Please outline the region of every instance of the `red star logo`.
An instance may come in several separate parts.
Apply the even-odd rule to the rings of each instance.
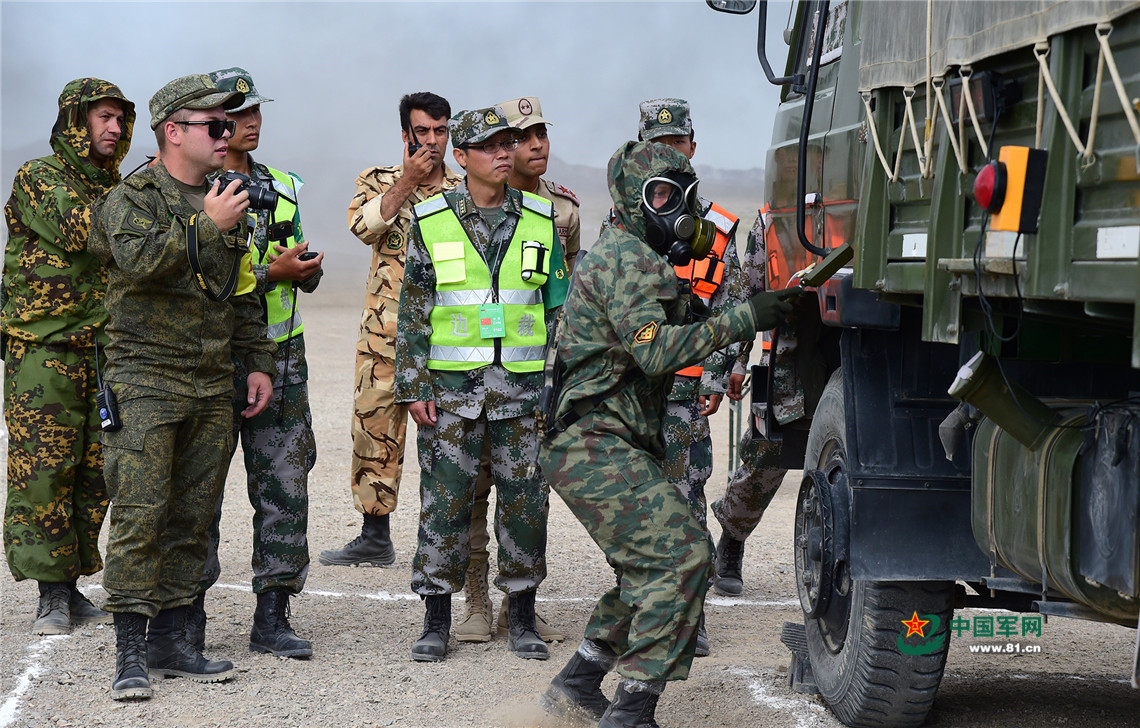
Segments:
[[[925,620],[919,619],[916,610],[910,620],[902,620],[901,623],[909,629],[904,637],[909,637],[915,634],[924,637],[923,629],[925,625],[929,624],[930,620]]]

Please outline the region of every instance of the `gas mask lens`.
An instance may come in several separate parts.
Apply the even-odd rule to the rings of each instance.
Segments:
[[[655,177],[646,181],[643,187],[643,198],[647,207],[654,213],[660,216],[668,216],[681,210],[685,200],[684,191],[677,182],[663,177]]]

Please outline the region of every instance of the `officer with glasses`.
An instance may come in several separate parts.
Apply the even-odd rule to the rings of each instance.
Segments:
[[[236,181],[225,188],[205,183],[207,175],[223,166],[234,125],[224,113],[243,104],[243,93],[219,90],[207,75],[196,74],[171,81],[152,97],[149,106],[162,160],[125,180],[95,207],[89,247],[107,269],[108,346],[105,382],[117,398],[119,427],[103,426],[104,473],[112,503],[104,584],[116,629],[116,665],[111,694],[113,700],[150,698],[149,674],[185,677],[198,682],[216,682],[232,677],[231,662],[207,660],[185,637],[186,617],[205,564],[208,528],[226,476],[232,439],[233,356],[242,362],[248,374],[246,418],[262,412],[271,399],[275,344],[269,337],[256,294],[233,295],[243,284],[248,196]]]
[[[566,296],[568,280],[550,201],[507,186],[519,138],[499,106],[458,113],[448,121],[454,157],[467,174],[460,186],[415,205],[397,328],[396,402],[406,403],[417,426],[421,506],[418,548],[413,563],[412,589],[425,599],[424,632],[411,648],[414,661],[439,661],[446,655],[451,623],[451,595],[463,588],[469,558],[472,503],[484,440],[489,441],[492,474],[497,493],[498,573],[495,584],[510,597],[509,649],[525,659],[547,659],[548,651],[535,624],[535,591],[545,577],[547,488],[540,474],[524,465],[535,461],[538,444],[534,413],[543,378],[543,365],[555,315]]]

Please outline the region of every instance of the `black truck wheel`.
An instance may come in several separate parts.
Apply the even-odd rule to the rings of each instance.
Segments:
[[[796,512],[796,576],[805,619],[805,630],[811,671],[822,697],[840,720],[848,726],[899,728],[922,725],[930,709],[944,670],[952,611],[953,582],[870,582],[850,579],[847,533],[850,521],[850,488],[847,478],[846,422],[842,371],[835,371],[822,394],[809,432],[804,474]],[[906,636],[911,629],[902,622],[911,621],[916,633]]]

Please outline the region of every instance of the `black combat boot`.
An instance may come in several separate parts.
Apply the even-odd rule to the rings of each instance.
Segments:
[[[412,644],[412,659],[416,661],[442,661],[446,655],[451,623],[451,594],[444,595],[433,595],[425,597],[425,609],[424,630],[420,638]]]
[[[186,619],[186,636],[192,647],[199,652],[203,652],[205,648],[205,635],[207,616],[204,607],[204,592],[198,595],[189,607]]]
[[[38,585],[39,589],[39,599],[36,617],[32,627],[32,635],[65,635],[70,633],[71,625],[70,605],[71,593],[70,584],[61,582],[47,582],[39,581]]]
[[[361,534],[339,550],[326,550],[319,553],[318,561],[324,565],[356,565],[389,566],[395,562],[395,550],[390,538],[389,525],[389,513],[381,516],[364,514]]]
[[[582,641],[577,650],[559,674],[555,676],[547,690],[539,699],[540,708],[564,721],[581,720],[595,725],[610,706],[610,702],[601,691],[600,686],[605,676],[613,667],[616,661],[616,655],[607,645],[586,639]]]
[[[710,646],[705,625],[705,615],[703,611],[698,624],[696,643],[694,654],[695,657],[703,657],[710,655]]]
[[[164,677],[185,677],[198,682],[219,682],[229,679],[233,673],[233,664],[226,660],[214,661],[208,660],[187,641],[186,622],[189,606],[182,606],[160,611],[150,622],[146,643],[149,668],[152,672]]]
[[[71,582],[68,586],[70,591],[69,602],[70,620],[72,625],[99,624],[109,624],[113,622],[112,614],[97,607],[78,590],[76,582]]]
[[[742,564],[744,553],[745,542],[734,539],[724,531],[716,547],[715,575],[713,581],[713,587],[718,593],[729,596],[737,596],[741,594],[743,589],[742,576]]]
[[[535,611],[535,590],[511,594],[509,604],[509,643],[510,649],[524,659],[548,659],[549,653],[547,646],[537,631]]]
[[[147,645],[146,641],[147,619],[143,614],[125,612],[113,614],[113,619],[116,632],[116,668],[111,693],[112,700],[148,699],[154,695],[149,681],[147,659]]]
[[[654,714],[659,697],[665,686],[664,681],[644,682],[626,679],[622,679],[619,684],[613,701],[602,717],[597,728],[660,728],[654,718]]]
[[[250,650],[280,657],[308,657],[312,655],[312,643],[298,637],[288,621],[290,590],[284,586],[267,590],[257,595],[257,605],[250,637]]]

